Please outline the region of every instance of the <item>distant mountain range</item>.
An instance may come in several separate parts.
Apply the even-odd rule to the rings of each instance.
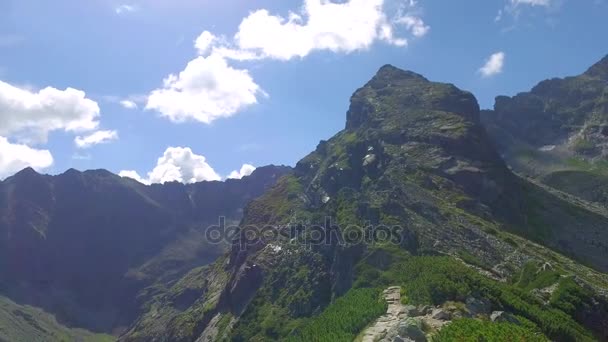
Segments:
[[[481,112],[474,95],[449,84],[433,82],[418,74],[387,65],[352,95],[344,129],[299,161],[294,169],[272,166],[261,168],[245,179],[184,185],[176,183],[146,186],[104,171],[68,172],[58,176],[41,176],[28,168],[0,184],[0,293],[14,310],[0,317],[0,339],[70,336],[86,339],[116,338],[121,341],[309,341],[382,341],[484,339],[579,341],[608,340],[608,116],[608,55],[580,76],[543,81],[527,93],[497,98],[494,110]],[[240,234],[223,244],[210,244],[201,228],[215,224],[220,216],[240,225]],[[381,321],[385,328],[367,331],[386,309],[381,293],[389,297],[398,292],[403,311]],[[6,320],[20,321],[19,329],[6,329]],[[44,309],[37,317],[28,305]],[[66,326],[88,329],[80,332]]]
[[[41,175],[30,169],[26,169],[0,183],[0,293],[18,303],[40,307],[56,316],[59,321],[68,325],[106,333],[118,331],[136,318],[142,301],[153,294],[150,288],[165,286],[192,268],[212,262],[225,252],[226,244],[208,244],[204,232],[208,225],[217,225],[220,217],[225,217],[227,224],[238,224],[245,203],[260,195],[291,169],[287,167],[268,166],[259,168],[249,176],[239,180],[228,180],[224,182],[202,182],[194,184],[169,183],[146,186],[128,178],[122,178],[104,170],[80,172],[72,169],[58,176]]]

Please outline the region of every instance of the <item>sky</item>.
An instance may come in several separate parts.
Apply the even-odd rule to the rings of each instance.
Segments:
[[[184,182],[238,178],[250,174],[256,167],[271,164],[293,165],[315,148],[320,140],[327,139],[343,128],[351,94],[368,81],[383,64],[390,64],[419,73],[431,80],[452,83],[475,94],[482,108],[491,108],[496,95],[511,95],[527,90],[543,79],[579,74],[608,53],[605,36],[608,31],[608,0],[278,0],[84,0],[0,0],[0,180],[28,166],[42,173],[59,174],[70,168],[81,170],[102,168],[145,183]]]

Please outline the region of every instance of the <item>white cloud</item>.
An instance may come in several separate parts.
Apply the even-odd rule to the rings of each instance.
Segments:
[[[215,35],[208,31],[205,31],[199,35],[195,41],[195,47],[200,55],[206,55],[212,46],[218,39]]]
[[[489,57],[484,65],[479,70],[479,71],[483,77],[489,77],[493,76],[502,72],[504,64],[505,56],[504,52],[496,52]]]
[[[149,180],[147,179],[142,178],[136,171],[132,170],[121,170],[118,175],[122,177],[125,177],[133,179],[143,184],[147,185],[151,184]]]
[[[4,137],[0,137],[0,178],[4,178],[13,174],[27,167],[31,167],[37,170],[41,170],[47,168],[53,164],[53,158],[51,154],[48,150],[41,150],[32,148],[22,144],[15,144],[11,143]]]
[[[407,39],[395,37],[395,26],[403,24],[417,36],[423,36],[428,30],[420,18],[409,15],[403,17],[410,25],[399,20],[389,20],[384,12],[385,0],[354,0],[338,3],[325,0],[305,0],[301,13],[290,12],[287,18],[277,15],[273,15],[264,9],[257,10],[244,19],[241,23],[234,39],[239,50],[257,52],[265,57],[283,60],[287,60],[297,57],[304,57],[316,50],[325,50],[348,53],[356,51],[369,49],[374,42],[381,40],[393,45],[402,46],[407,44]],[[408,6],[415,6],[415,2],[410,2]],[[410,21],[416,17],[415,25]]]
[[[257,95],[264,94],[260,87],[255,83],[247,70],[236,69],[228,65],[227,61],[216,53],[206,57],[200,56],[189,62],[185,69],[177,75],[171,74],[164,81],[164,87],[150,92],[145,109],[158,111],[164,116],[175,122],[182,122],[188,120],[196,120],[207,124],[219,118],[231,116],[248,106],[257,103]]]
[[[135,109],[138,107],[136,102],[135,102],[131,100],[122,100],[119,102],[121,106],[127,109]]]
[[[138,7],[133,5],[125,4],[124,4],[117,6],[115,9],[115,13],[119,15],[135,12],[138,10]]]
[[[426,25],[423,20],[419,17],[411,15],[405,15],[405,16],[398,18],[396,22],[404,24],[409,31],[416,37],[422,37],[426,35],[430,29],[430,26]]]
[[[94,145],[105,143],[118,139],[118,133],[113,130],[103,130],[101,131],[97,131],[83,137],[77,136],[74,141],[77,147],[83,149],[88,148]]]
[[[227,177],[229,179],[240,179],[246,176],[247,176],[251,175],[256,168],[252,165],[248,164],[243,164],[240,170],[235,170],[230,173]]]
[[[56,130],[61,130],[73,132],[86,131],[95,129],[99,124],[98,119],[100,111],[98,104],[87,98],[85,92],[72,88],[68,88],[62,91],[52,87],[48,87],[36,92],[16,87],[0,80],[0,131],[0,135],[7,136],[16,136],[22,141],[38,143],[46,142],[49,132]]]
[[[193,153],[191,149],[187,147],[169,147],[158,160],[154,169],[148,173],[148,178],[141,177],[137,172],[130,170],[124,170],[119,173],[120,176],[133,178],[145,184],[156,183],[162,183],[174,181],[185,183],[193,183],[203,181],[212,181],[221,180],[221,178],[207,162],[204,156]]]
[[[246,61],[266,59],[287,60],[298,57],[302,58],[315,51],[329,51],[337,53],[349,53],[368,49],[379,40],[397,46],[405,46],[409,42],[396,34],[399,28],[415,37],[423,37],[430,29],[419,16],[416,1],[410,0],[400,6],[394,15],[389,17],[385,12],[385,0],[352,0],[337,2],[326,0],[305,0],[300,12],[289,12],[287,17],[271,14],[267,9],[260,9],[251,13],[241,21],[237,33],[230,39],[204,30],[193,43],[200,56],[190,62],[179,74],[171,74],[164,79],[164,87],[151,91],[144,109],[157,111],[174,122],[193,120],[208,124],[219,118],[229,117],[258,102],[258,95],[266,95],[245,69],[232,67],[227,61]]]

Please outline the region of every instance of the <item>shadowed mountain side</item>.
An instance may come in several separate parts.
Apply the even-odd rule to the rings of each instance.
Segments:
[[[228,180],[224,182],[202,182],[193,184],[169,183],[147,186],[127,178],[122,178],[104,170],[96,170],[81,172],[72,169],[58,176],[41,175],[30,169],[26,169],[0,183],[0,294],[5,295],[17,302],[44,308],[47,312],[55,314],[60,322],[97,331],[111,333],[129,324],[138,314],[140,303],[152,293],[140,293],[143,289],[170,283],[191,269],[212,262],[226,250],[226,244],[207,244],[204,232],[209,225],[217,224],[220,216],[225,217],[228,224],[238,223],[246,203],[261,194],[291,169],[287,167],[268,166],[259,168],[251,175],[239,180]]]

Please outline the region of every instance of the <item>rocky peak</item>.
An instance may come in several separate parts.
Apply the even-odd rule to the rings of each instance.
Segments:
[[[420,75],[411,71],[405,71],[390,65],[382,66],[374,77],[363,87],[359,89],[353,94],[347,116],[346,129],[355,129],[364,125],[375,126],[378,122],[388,119],[398,119],[413,110],[426,110],[450,112],[455,113],[475,122],[479,122],[479,106],[475,98],[471,93],[461,90],[450,84],[432,82]]]
[[[31,181],[41,178],[41,175],[32,168],[31,167],[27,167],[13,175],[13,176],[7,178],[6,181],[8,183],[19,183]]]
[[[585,73],[585,75],[606,80],[608,80],[608,55],[605,56],[605,57],[595,64],[588,69]]]

